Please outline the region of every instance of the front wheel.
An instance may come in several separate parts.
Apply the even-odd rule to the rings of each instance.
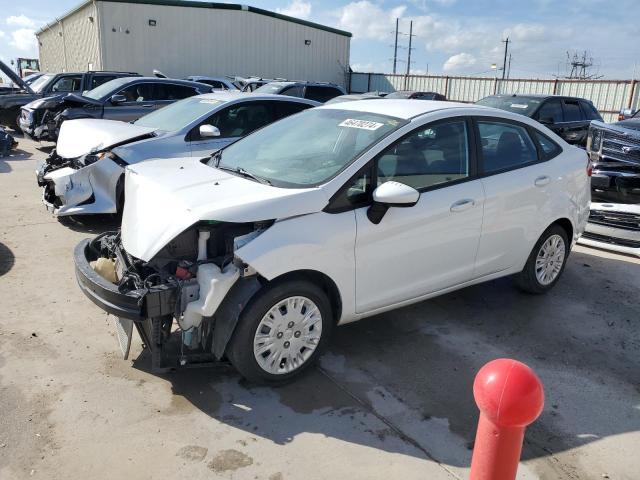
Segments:
[[[535,245],[526,263],[524,268],[515,278],[517,286],[522,290],[528,293],[539,294],[545,293],[553,287],[559,279],[564,269],[570,251],[570,247],[567,235],[564,229],[557,225],[553,225],[546,230]]]
[[[315,361],[327,344],[334,322],[329,298],[321,288],[306,280],[289,280],[266,286],[251,303],[242,314],[237,327],[231,339],[227,352],[230,361],[243,377],[255,383],[283,383],[299,375]]]

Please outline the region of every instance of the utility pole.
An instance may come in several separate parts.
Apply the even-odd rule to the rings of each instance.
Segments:
[[[501,42],[505,43],[504,57],[503,63],[502,76],[502,80],[506,79],[505,78],[506,68],[507,56],[509,40],[509,37],[505,38],[507,39]]]
[[[507,74],[507,79],[511,78],[510,77],[510,69],[512,56],[510,52],[509,55],[508,65]]]
[[[407,70],[406,75],[408,76],[410,73],[411,61],[412,41],[412,37],[414,36],[412,33],[412,29],[413,21],[411,21],[410,24],[409,40],[408,53],[407,66]]]
[[[399,18],[396,18],[395,40],[394,50],[393,67],[393,74],[396,74],[397,57],[398,41]]]

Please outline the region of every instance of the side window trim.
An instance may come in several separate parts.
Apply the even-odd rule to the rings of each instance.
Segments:
[[[545,162],[550,159],[545,158],[536,138],[532,133],[533,128],[526,124],[510,119],[500,117],[482,116],[473,116],[474,131],[477,140],[476,145],[476,149],[478,157],[478,178],[484,178],[505,173]],[[482,121],[500,123],[510,124],[524,129],[529,137],[536,150],[537,155],[537,160],[533,162],[529,162],[502,169],[488,173],[484,171],[484,157],[482,151],[482,147],[478,123]]]

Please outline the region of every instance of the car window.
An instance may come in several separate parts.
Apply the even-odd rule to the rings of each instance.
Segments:
[[[488,121],[478,121],[478,127],[482,148],[483,165],[485,173],[493,173],[507,169],[530,164],[538,160],[537,151],[525,127],[513,124]]]
[[[584,120],[584,118],[577,101],[569,100],[564,100],[564,116],[566,122],[570,122]]]
[[[91,90],[103,84],[116,78],[119,78],[114,75],[94,75],[91,80],[89,90]]]
[[[284,95],[296,97],[303,97],[304,92],[304,88],[302,86],[298,85],[292,85],[294,86],[285,87],[279,94]]]
[[[189,98],[177,101],[156,110],[138,119],[133,123],[136,125],[167,131],[176,131],[186,127],[195,122],[200,118],[210,113],[224,102],[217,99],[198,97],[189,97]]]
[[[320,86],[307,86],[305,94],[305,98],[317,101],[323,103],[337,96],[343,94],[337,89],[332,87]]]
[[[353,178],[348,181],[345,185],[335,196],[331,201],[326,211],[336,213],[364,206],[370,203],[371,195],[373,190],[372,185],[372,179],[370,165],[365,171],[359,173]]]
[[[563,122],[563,115],[562,108],[561,104],[559,100],[554,99],[545,102],[541,107],[537,114],[537,119],[543,121],[553,120],[553,123],[559,123]]]
[[[125,96],[127,102],[140,102],[151,101],[153,98],[153,84],[149,83],[139,83],[130,85],[117,93]]]
[[[579,101],[585,119],[592,120],[602,120],[599,114],[595,108],[591,103],[583,101]]]
[[[467,129],[465,119],[423,127],[387,148],[377,160],[378,185],[388,181],[397,181],[411,186],[417,189],[425,188],[461,179],[469,176],[469,151]]]
[[[219,129],[221,134],[219,138],[223,138],[242,137],[247,135],[251,132],[271,122],[272,118],[270,109],[265,102],[255,103],[250,103],[246,102],[239,105],[233,105],[218,112],[204,122],[215,126]]]
[[[280,119],[307,109],[312,107],[312,105],[305,104],[292,101],[273,101],[268,104],[271,106],[274,121]]]
[[[152,97],[150,100],[160,101],[171,100],[169,101],[184,99],[198,94],[195,88],[184,85],[171,84],[165,83],[156,83],[154,85]]]
[[[560,153],[562,148],[546,136],[534,129],[534,136],[544,154],[546,160],[554,157]]]
[[[66,76],[62,77],[54,82],[51,89],[52,92],[69,92],[78,91],[81,89],[81,85],[82,75],[76,76]]]
[[[213,88],[218,89],[227,89],[226,85],[219,81],[209,80],[208,81],[204,81],[201,83],[206,83],[212,86]]]

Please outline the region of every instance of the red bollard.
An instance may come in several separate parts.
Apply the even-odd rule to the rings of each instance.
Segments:
[[[544,395],[543,386],[539,378],[526,364],[510,359],[497,359],[488,363],[480,369],[474,381],[473,390],[476,403],[480,411],[480,415],[471,464],[470,480],[515,480],[524,437],[525,427],[532,423],[540,414],[544,405]]]

